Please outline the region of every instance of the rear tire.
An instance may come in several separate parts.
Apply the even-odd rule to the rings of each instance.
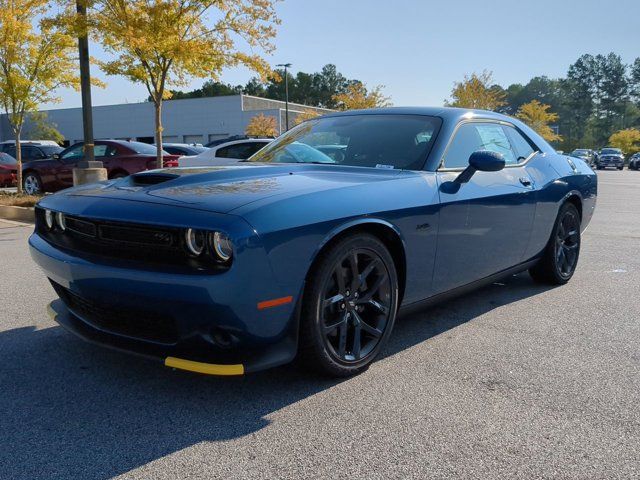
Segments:
[[[562,285],[567,283],[574,274],[578,261],[581,243],[580,224],[580,216],[576,207],[570,203],[565,203],[561,208],[558,215],[550,238],[541,258],[536,265],[528,271],[534,280],[540,283],[555,285]]]
[[[346,237],[321,254],[309,277],[304,295],[301,314],[299,358],[302,364],[321,373],[337,377],[344,377],[358,374],[369,367],[386,343],[392,331],[398,306],[398,279],[393,259],[384,244],[374,236],[367,234],[357,234]]]

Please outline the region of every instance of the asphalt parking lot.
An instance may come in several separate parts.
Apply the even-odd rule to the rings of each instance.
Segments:
[[[595,217],[585,235],[579,267],[571,283],[558,289],[534,285],[526,273],[400,320],[383,358],[361,376],[343,381],[317,379],[289,366],[242,378],[217,378],[172,371],[157,364],[82,343],[49,320],[44,309],[55,293],[29,258],[26,243],[31,228],[0,220],[0,449],[0,479],[198,478],[632,478],[640,474],[640,172],[599,171],[600,191]]]

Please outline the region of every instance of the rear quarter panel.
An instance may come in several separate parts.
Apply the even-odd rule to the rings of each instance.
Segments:
[[[543,153],[534,157],[526,167],[535,184],[537,192],[536,209],[532,233],[525,257],[532,258],[540,254],[548,242],[560,207],[568,197],[573,195],[578,197],[582,204],[582,231],[587,227],[592,217],[595,206],[597,194],[597,178],[595,173],[583,160],[554,153]]]

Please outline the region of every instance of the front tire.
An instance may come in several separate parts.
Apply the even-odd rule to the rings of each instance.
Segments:
[[[36,173],[30,172],[24,176],[23,181],[23,191],[29,195],[36,195],[42,193],[42,183],[39,176]]]
[[[574,274],[578,261],[581,243],[580,216],[576,207],[570,203],[565,203],[561,208],[555,222],[551,237],[544,251],[543,255],[536,265],[529,270],[531,276],[536,282],[554,285],[566,284]]]
[[[305,365],[319,372],[338,377],[346,377],[362,372],[372,363],[386,343],[391,333],[396,317],[399,293],[397,273],[390,253],[381,241],[369,234],[358,234],[346,237],[321,254],[309,277],[302,303],[299,358]]]

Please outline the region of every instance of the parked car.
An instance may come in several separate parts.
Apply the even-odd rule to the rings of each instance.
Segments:
[[[51,146],[55,146],[59,147],[59,145],[56,141],[50,140],[38,140],[26,139],[21,141],[21,144],[33,144]],[[0,142],[0,151],[4,151],[4,148],[9,145],[15,145],[15,140],[7,140]]]
[[[208,148],[201,145],[186,144],[180,143],[163,143],[163,150],[173,155],[184,156],[194,156],[199,154],[208,150]]]
[[[53,159],[53,156],[62,152],[63,148],[56,144],[46,144],[40,143],[26,142],[21,144],[21,149],[22,159],[21,157],[22,163],[37,160]],[[16,146],[14,142],[2,143],[1,148],[2,152],[6,153],[15,158],[17,158]]]
[[[604,169],[610,167],[614,167],[619,170],[623,170],[624,164],[624,155],[620,149],[611,147],[607,147],[600,150],[599,156],[596,162],[597,169]]]
[[[45,192],[53,192],[73,186],[72,170],[84,159],[84,143],[77,143],[50,158],[23,162],[23,185],[25,193],[34,194]],[[102,161],[110,179],[122,177],[145,170],[156,168],[156,150],[154,146],[145,143],[114,140],[95,140],[94,155],[96,160]],[[175,166],[178,156],[167,154],[164,158],[164,166]]]
[[[0,187],[11,187],[16,186],[17,178],[17,160],[6,153],[0,151]]]
[[[233,164],[247,159],[261,149],[273,141],[273,139],[265,138],[248,139],[231,141],[210,148],[200,154],[193,156],[183,156],[178,159],[178,163],[180,167],[227,165]]]
[[[636,153],[630,157],[628,167],[631,170],[640,170],[640,153]]]
[[[546,141],[518,119],[493,112],[452,108],[386,108],[336,113],[307,121],[291,130],[248,159],[254,166],[176,169],[139,173],[109,184],[86,185],[44,197],[37,206],[35,230],[29,241],[32,256],[48,277],[60,298],[48,310],[56,321],[86,340],[158,359],[169,367],[219,375],[236,375],[272,367],[298,358],[302,363],[331,375],[344,376],[362,372],[377,356],[388,341],[398,312],[412,310],[527,269],[536,281],[557,285],[570,281],[578,263],[582,233],[592,219],[597,193],[597,176],[582,159],[558,155]],[[346,145],[345,156],[338,162],[313,147],[320,137],[324,145]],[[302,159],[295,152],[301,144],[307,147]]]
[[[581,158],[591,166],[595,164],[596,159],[595,152],[589,149],[577,149],[571,152],[571,156],[578,157],[576,158]]]

